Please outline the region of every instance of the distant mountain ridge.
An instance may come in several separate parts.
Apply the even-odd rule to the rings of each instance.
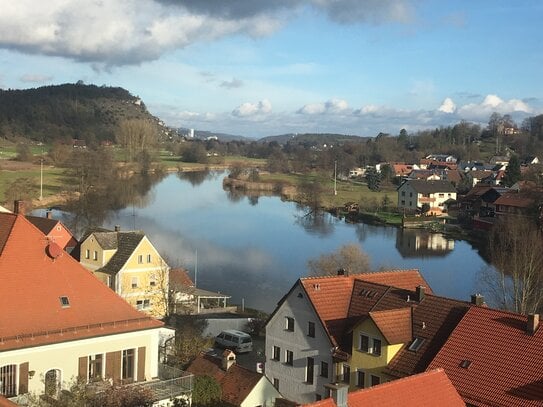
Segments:
[[[118,87],[87,85],[80,82],[74,84],[54,85],[22,90],[0,90],[0,137],[11,139],[22,137],[42,142],[65,141],[71,139],[85,140],[87,143],[98,142],[105,140],[115,141],[115,132],[119,123],[123,120],[130,119],[143,119],[151,121],[159,127],[159,120],[148,112],[143,101],[125,89]]]
[[[350,141],[360,141],[367,140],[367,137],[363,137],[351,135],[328,133],[314,133],[294,134],[286,134],[266,137],[259,139],[259,141],[268,143],[274,141],[280,144],[285,144],[288,142],[314,144],[314,145],[321,144],[335,144]]]

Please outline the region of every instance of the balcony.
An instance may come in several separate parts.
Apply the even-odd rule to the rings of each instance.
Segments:
[[[193,388],[193,375],[183,371],[163,364],[159,364],[159,378],[150,381],[137,383],[135,385],[151,390],[154,395],[154,401],[168,400],[191,392]]]

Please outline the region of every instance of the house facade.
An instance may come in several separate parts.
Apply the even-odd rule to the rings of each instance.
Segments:
[[[266,328],[266,375],[285,398],[301,403],[308,403],[328,397],[330,392],[325,385],[338,381],[347,382],[353,389],[356,385],[356,368],[351,361],[352,346],[345,335],[353,290],[365,282],[377,282],[379,289],[386,290],[386,286],[380,284],[394,284],[415,289],[418,285],[427,285],[416,269],[375,273],[369,273],[300,279],[282,299],[268,321]]]
[[[446,202],[450,200],[456,200],[457,196],[456,189],[449,181],[441,180],[428,181],[427,180],[406,180],[397,188],[398,196],[398,208],[409,211],[421,210],[424,204],[428,204],[430,209],[428,213],[438,215],[442,214],[446,209]]]
[[[169,267],[145,234],[138,231],[116,231],[99,231],[88,234],[82,241],[80,247],[80,263],[86,268],[90,270],[105,284],[112,289],[135,308],[157,317],[163,317],[167,312],[169,277]]]
[[[47,211],[45,217],[29,216],[27,214],[27,219],[35,226],[43,232],[50,241],[54,242],[61,247],[61,248],[69,253],[74,249],[77,244],[77,241],[69,229],[60,221],[52,218],[52,211]]]
[[[164,327],[163,323],[136,310],[104,285],[56,244],[50,241],[22,215],[2,213],[0,220],[0,309],[0,395],[22,403],[29,394],[45,394],[54,398],[78,379],[88,383],[109,378],[115,384],[141,383],[146,385],[158,382],[160,377],[159,348],[165,339],[173,336],[173,330]],[[179,393],[190,392],[190,379]]]

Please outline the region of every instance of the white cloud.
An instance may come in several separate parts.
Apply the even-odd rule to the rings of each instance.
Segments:
[[[238,117],[243,118],[255,116],[259,116],[266,115],[272,112],[272,108],[271,104],[266,98],[256,103],[247,102],[242,104],[232,111],[232,115]]]
[[[349,108],[348,104],[345,100],[333,98],[323,103],[314,103],[305,105],[297,111],[297,113],[309,115],[327,114],[336,115],[336,114],[343,115],[352,113],[351,109]]]
[[[494,112],[502,114],[523,113],[531,114],[534,110],[526,103],[519,99],[502,100],[499,96],[492,94],[488,94],[481,103],[472,103],[461,106],[457,111],[458,115],[463,118],[470,120],[475,120],[486,121],[490,115]]]
[[[306,5],[311,5],[333,20],[340,22],[407,22],[412,14],[411,0],[395,0],[384,2],[380,0],[279,0],[271,2],[260,2],[252,0],[209,1],[201,0],[174,1],[170,0],[101,0],[87,1],[65,0],[0,0],[0,47],[25,53],[64,57],[79,61],[93,63],[103,67],[134,64],[157,59],[167,52],[184,47],[197,42],[213,40],[234,34],[243,34],[255,37],[269,35],[276,31]]]
[[[451,98],[447,97],[448,98],[445,98],[441,105],[438,109],[438,111],[445,113],[454,113],[456,110],[456,105]]]

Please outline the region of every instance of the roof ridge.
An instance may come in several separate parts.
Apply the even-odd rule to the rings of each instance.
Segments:
[[[395,269],[383,270],[376,271],[372,271],[357,273],[352,273],[344,275],[334,275],[312,276],[300,277],[300,280],[304,281],[314,279],[320,279],[343,278],[355,278],[360,275],[379,274],[391,273],[410,272],[416,272],[420,274],[420,269],[416,268],[412,268],[404,269],[399,268]]]

